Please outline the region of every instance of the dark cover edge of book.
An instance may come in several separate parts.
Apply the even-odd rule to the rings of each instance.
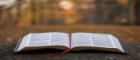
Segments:
[[[124,51],[123,53],[127,53],[129,52],[125,49],[128,49],[126,48],[126,44],[124,42],[121,38],[117,37],[119,42],[120,42],[121,46]]]

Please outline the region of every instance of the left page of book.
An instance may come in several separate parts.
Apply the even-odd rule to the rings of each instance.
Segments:
[[[30,39],[29,46],[32,47],[42,47],[45,48],[43,47],[52,48],[56,48],[60,49],[69,48],[70,44],[69,46],[69,34],[61,32],[50,32],[46,33],[39,33],[41,34],[37,33],[32,34],[31,41]]]
[[[58,32],[49,32],[50,36],[51,36],[50,41],[50,45],[53,46],[61,46],[65,47],[70,48],[70,39],[68,38],[70,38],[68,33]]]
[[[36,49],[43,46],[47,46],[50,45],[50,40],[51,42],[50,35],[52,34],[46,33],[30,33],[28,34],[22,38],[20,42],[17,44],[20,46],[16,47],[15,52],[18,52],[23,50],[27,50]],[[33,49],[33,47],[34,47],[34,48]]]
[[[23,38],[21,42],[20,43],[18,48],[16,48],[16,52],[24,50],[32,50],[44,48],[57,48],[57,45],[59,49],[59,46],[63,47],[61,46],[65,47],[69,47],[69,39],[68,34],[59,32],[50,32],[48,33],[31,33],[24,37]]]
[[[29,42],[28,45],[30,47],[45,46],[46,46],[50,45],[51,41],[50,43],[51,39],[51,34],[49,33],[31,33],[31,36],[29,41],[27,42]]]

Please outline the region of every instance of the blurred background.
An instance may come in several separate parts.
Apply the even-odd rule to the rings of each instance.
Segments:
[[[138,7],[135,0],[11,0],[11,4],[10,2],[6,4],[6,3],[2,5],[1,3],[0,8],[0,27],[14,26],[25,27],[37,25],[39,26],[42,25],[48,26],[49,25],[88,25],[105,24],[109,24],[126,25],[135,25],[140,24],[139,18],[138,18],[140,14],[135,14],[135,12],[140,9],[136,9],[136,7]],[[7,1],[9,0],[4,0]],[[137,3],[139,4],[138,1]]]
[[[140,41],[139,35],[140,33],[140,26],[139,28],[140,22],[139,18],[140,16],[140,11],[139,13],[140,7],[139,8],[140,1],[138,0],[0,0],[0,41],[8,41],[13,42],[13,41],[17,42],[19,39],[20,38],[24,36],[25,34],[33,32],[66,32],[70,33],[75,32],[86,32],[105,33],[109,33],[121,38],[127,41],[134,41],[132,40]]]

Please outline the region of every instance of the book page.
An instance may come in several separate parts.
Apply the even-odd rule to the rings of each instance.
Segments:
[[[114,47],[112,43],[112,39],[111,41],[110,36],[109,34],[94,34],[96,33],[92,34],[92,38],[93,44],[94,46],[99,47],[110,48]]]
[[[68,42],[70,42],[69,38],[69,34],[65,33],[57,32],[51,32],[47,33],[31,33],[27,35],[24,37],[23,38],[19,44],[19,48],[18,46],[15,50],[15,52],[18,52],[22,50],[25,50],[24,48],[26,48],[26,50],[39,49],[41,48],[45,48],[47,46],[51,47],[52,45],[54,48],[58,48],[63,49],[64,47],[68,47],[69,48],[70,47],[70,43]]]
[[[119,49],[120,51],[124,52],[123,47],[122,47],[120,42],[119,39],[112,35],[110,35],[111,40],[112,39],[114,47]]]
[[[31,36],[29,43],[29,46],[46,46],[50,45],[51,38],[51,34],[49,33],[32,33]]]
[[[14,52],[18,52],[19,51],[27,46],[28,46],[30,38],[30,35],[32,34],[28,34],[26,35],[21,39],[20,40],[17,45],[14,51]]]
[[[91,33],[73,33],[71,37],[71,47],[74,48],[72,47],[85,46],[92,46],[92,41],[91,43],[92,39]]]
[[[69,37],[70,39],[69,35],[70,34],[58,32],[51,32],[51,45],[55,45],[62,46],[70,47],[70,42]]]
[[[67,33],[55,32],[51,32],[47,33],[32,33],[31,38],[29,44],[29,46],[64,46],[69,47],[69,35]]]

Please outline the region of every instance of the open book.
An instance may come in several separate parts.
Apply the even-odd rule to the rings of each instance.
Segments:
[[[50,32],[46,33],[30,33],[25,36],[21,39],[17,45],[17,46],[14,51],[15,52],[25,51],[29,50],[33,50],[45,48],[48,49],[46,48],[51,48],[64,49],[68,48],[74,51],[77,50],[101,50],[108,51],[119,52],[124,53],[124,51],[118,39],[112,35],[110,34],[104,34],[88,33],[73,33],[71,34],[59,32]]]

